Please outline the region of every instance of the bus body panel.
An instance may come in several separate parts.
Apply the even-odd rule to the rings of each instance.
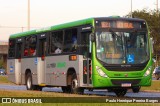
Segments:
[[[35,58],[35,61],[37,61],[37,63],[34,64],[37,64],[37,69],[36,72],[37,72],[37,80],[38,80],[38,83],[35,84],[46,84],[46,79],[45,78],[46,78],[46,73],[45,73],[45,70],[46,70],[45,67],[47,66],[45,64],[46,63],[46,60],[43,60],[41,58],[38,57],[38,58]],[[37,60],[36,59],[37,59]]]
[[[79,68],[79,78],[78,78],[80,81],[79,85],[80,84],[79,86],[82,87],[87,85],[83,83],[83,70],[84,72],[83,67],[84,67],[83,64],[84,57],[81,55],[79,55],[79,64],[78,62],[79,66],[78,64]]]
[[[25,80],[26,77],[26,75],[25,75],[26,71],[30,71],[32,75],[32,78],[33,84],[38,84],[37,73],[37,65],[36,60],[35,62],[36,57],[34,58],[24,58],[20,61],[22,61],[21,65],[22,63],[22,72],[23,76],[24,76],[25,76],[25,77],[23,77],[22,77],[22,81],[24,85],[25,83],[25,82],[26,78]]]
[[[67,86],[67,73],[70,68],[73,68],[75,71],[78,77],[79,77],[79,67],[78,62],[79,64],[79,58],[77,54],[77,60],[75,61],[69,61],[69,55],[64,55],[60,56],[52,56],[46,57],[46,74],[50,76],[46,76],[50,78],[45,82],[51,82],[46,84],[48,84],[56,86]]]
[[[21,69],[22,71],[21,66],[21,60],[20,59],[16,59],[15,62],[15,69],[16,77],[15,75],[16,79],[16,83],[18,84],[22,84],[22,78],[21,73],[22,75]]]
[[[7,72],[8,70],[7,74],[10,81],[17,84],[16,77],[14,77],[18,74],[15,72],[15,59],[8,59],[7,62],[7,70],[8,68]]]
[[[21,65],[21,61],[17,59],[10,59],[7,61],[8,67],[8,72],[9,80],[15,83],[16,84],[20,85],[21,83],[22,85],[22,78]]]

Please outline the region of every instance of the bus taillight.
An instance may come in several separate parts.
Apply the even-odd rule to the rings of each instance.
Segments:
[[[21,62],[21,58],[18,58],[18,62]]]
[[[87,74],[87,67],[85,65],[83,68],[84,74]]]
[[[92,73],[92,67],[90,65],[89,69],[91,75]]]
[[[77,60],[77,56],[75,55],[70,55],[69,58],[70,61],[76,61]]]
[[[43,61],[45,60],[45,56],[43,55],[41,58],[42,62]]]
[[[85,65],[83,68],[84,74],[87,74],[87,67]],[[92,74],[92,69],[90,65],[89,68],[89,74]]]

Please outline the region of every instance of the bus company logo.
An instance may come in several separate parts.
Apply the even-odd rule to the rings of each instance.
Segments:
[[[10,66],[10,73],[13,73],[14,71],[14,67],[12,66]]]
[[[2,98],[2,103],[11,103],[11,98]]]

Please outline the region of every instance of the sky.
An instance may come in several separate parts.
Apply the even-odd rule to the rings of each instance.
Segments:
[[[30,24],[31,30],[34,29],[51,26],[59,24],[78,20],[93,17],[104,17],[116,15],[120,16],[124,16],[130,12],[131,10],[131,0],[30,0]],[[27,19],[28,13],[27,15],[28,7],[28,0],[0,0],[0,41],[8,41],[9,36],[12,34],[18,33],[23,31],[27,31],[27,23],[28,23]],[[132,10],[141,10],[145,8],[152,9],[156,9],[156,0],[132,0]]]

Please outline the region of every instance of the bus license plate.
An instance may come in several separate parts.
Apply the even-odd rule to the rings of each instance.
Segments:
[[[124,87],[131,87],[131,83],[122,83],[121,86]]]

